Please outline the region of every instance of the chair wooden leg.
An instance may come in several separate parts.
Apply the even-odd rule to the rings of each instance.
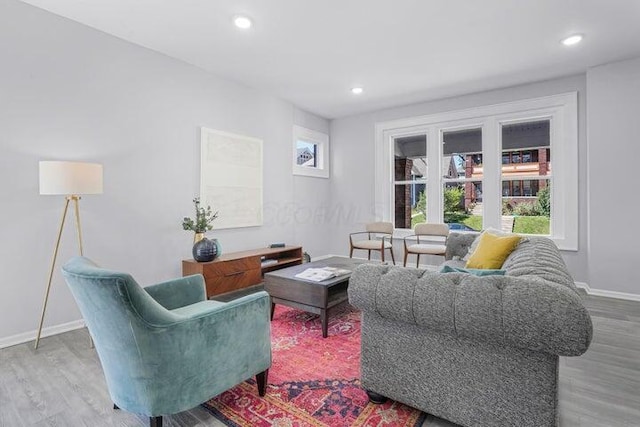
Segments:
[[[403,266],[406,267],[408,255],[408,253],[405,249],[404,258]]]
[[[350,252],[349,257],[352,258],[354,247],[352,246],[350,246]]]
[[[258,391],[259,396],[263,397],[266,393],[266,388],[268,376],[268,369],[262,372],[261,372],[256,375],[256,380]]]
[[[381,261],[384,262],[385,260],[385,252],[384,247],[381,251]]]
[[[420,254],[415,254],[417,255],[416,264],[416,268],[419,268],[419,264]]]
[[[162,421],[162,416],[157,416],[155,417],[150,417],[150,427],[162,427],[163,422]]]
[[[394,255],[393,248],[388,249],[390,250],[392,260],[393,264],[394,266],[395,264],[395,260]]]
[[[371,250],[368,250],[368,260],[372,259],[371,258]]]

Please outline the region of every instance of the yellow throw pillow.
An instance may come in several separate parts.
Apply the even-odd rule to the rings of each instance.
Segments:
[[[513,251],[520,241],[521,237],[516,235],[504,236],[499,236],[484,232],[476,249],[467,261],[466,268],[483,269],[500,269],[508,256]]]

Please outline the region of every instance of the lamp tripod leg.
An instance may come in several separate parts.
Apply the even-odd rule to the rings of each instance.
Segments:
[[[51,286],[53,274],[62,234],[66,217],[70,199],[67,197],[65,204],[61,220],[51,265],[48,278],[48,282],[45,293],[41,315],[35,342],[34,348],[37,349],[41,335],[47,304]]]
[[[71,196],[74,201],[75,216],[76,222],[77,234],[79,246],[79,250],[80,256],[83,256],[83,252],[82,235],[80,221],[79,207],[79,203],[80,197],[78,196]]]
[[[71,196],[74,201],[74,207],[76,223],[77,235],[78,239],[79,249],[80,256],[83,256],[83,250],[82,237],[80,217],[79,208],[79,204],[80,196]],[[89,336],[90,348],[94,348],[94,344],[93,340],[91,336]]]

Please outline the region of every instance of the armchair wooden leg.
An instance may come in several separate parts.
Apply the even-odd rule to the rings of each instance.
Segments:
[[[162,416],[157,416],[155,417],[150,417],[150,427],[162,427],[163,422],[162,421]]]
[[[388,249],[390,250],[392,260],[393,264],[394,266],[395,264],[395,260],[394,255],[393,248]]]
[[[371,250],[368,250],[368,260],[372,259],[371,258]]]
[[[268,369],[256,375],[256,380],[258,391],[259,396],[263,397],[266,393],[266,389],[268,377]]]
[[[385,252],[384,247],[381,251],[381,260],[384,264],[385,260]]]
[[[416,262],[416,268],[419,268],[419,264],[420,254],[416,254],[417,257]]]
[[[352,246],[350,246],[350,252],[349,257],[352,258],[354,247]]]

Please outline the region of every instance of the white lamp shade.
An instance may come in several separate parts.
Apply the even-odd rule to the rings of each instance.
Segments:
[[[41,195],[70,195],[93,194],[99,194],[103,193],[103,167],[101,164],[80,162],[62,161],[39,161],[39,187]]]

